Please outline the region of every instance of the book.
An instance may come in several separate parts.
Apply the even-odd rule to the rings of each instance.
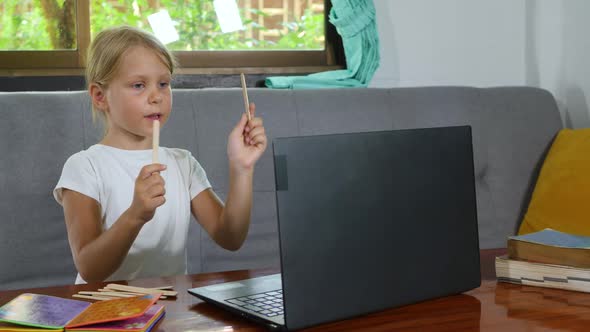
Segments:
[[[84,332],[115,331],[148,332],[165,316],[164,306],[155,304],[148,309],[144,314],[138,317],[115,321],[90,325],[81,327],[68,329],[69,331]],[[41,330],[34,327],[27,327],[0,322],[0,332],[34,332],[45,331],[49,332],[56,331],[62,331],[62,329],[52,330],[54,329],[45,329]]]
[[[545,229],[541,231],[524,235],[509,237],[507,243],[508,257],[514,259],[532,261],[549,264],[562,265],[583,268],[590,268],[590,237],[569,234],[549,229]]]
[[[123,331],[146,332],[150,331],[165,315],[164,306],[160,305],[154,304],[143,314],[141,316],[122,320],[96,324],[80,327],[67,329],[68,331],[85,332],[112,331]]]
[[[507,255],[501,256],[495,258],[496,276],[498,281],[531,286],[554,288],[584,292],[590,292],[590,269],[561,265],[548,264],[529,261],[510,259]]]
[[[102,301],[94,303],[39,294],[25,293],[18,296],[0,308],[0,331],[17,331],[21,332],[32,331],[83,331],[108,330],[112,331],[129,330],[126,326],[130,322],[136,326],[134,331],[148,331],[164,314],[164,308],[155,304],[161,294],[152,294]]]

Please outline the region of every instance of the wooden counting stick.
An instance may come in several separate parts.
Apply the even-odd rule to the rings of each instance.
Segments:
[[[150,288],[150,289],[159,290],[173,290],[173,286],[169,285],[165,285],[167,286],[151,287]]]
[[[178,295],[176,291],[164,290],[160,290],[156,289],[139,287],[122,285],[118,284],[107,284],[106,288],[119,291],[132,292],[143,294],[154,294],[161,293],[161,295],[174,297]]]
[[[103,301],[107,300],[116,299],[113,297],[99,296],[83,295],[79,294],[75,294],[71,296],[77,298],[79,298]]]
[[[137,292],[122,291],[114,289],[106,288],[103,288],[98,290],[98,291],[104,293],[115,293],[123,295],[130,297],[142,295],[148,294],[144,292],[135,291]],[[165,299],[168,297],[163,295],[162,295],[158,298],[161,299]],[[161,292],[162,291],[158,292],[161,293]]]
[[[242,90],[245,107],[245,111],[247,115],[249,122],[251,119],[251,115],[249,109],[249,100],[246,87],[245,76],[242,72],[240,75],[241,81]]]
[[[137,294],[126,293],[122,292],[110,291],[97,291],[99,292],[91,291],[81,291],[77,293],[81,295],[98,296],[110,297],[125,298],[137,296]]]
[[[158,152],[159,146],[160,126],[160,121],[158,120],[154,120],[153,123],[153,140],[152,149],[153,147],[152,163],[159,163]]]

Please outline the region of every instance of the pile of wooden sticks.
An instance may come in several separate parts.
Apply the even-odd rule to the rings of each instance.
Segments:
[[[177,297],[177,291],[172,290],[172,286],[166,286],[151,288],[147,288],[115,284],[110,284],[96,291],[80,291],[76,294],[72,295],[72,297],[101,301],[106,300],[110,300],[120,298],[131,297],[148,294],[154,294],[161,293],[160,299],[165,299],[168,297]]]

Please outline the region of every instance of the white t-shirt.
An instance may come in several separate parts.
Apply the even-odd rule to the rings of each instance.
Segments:
[[[159,147],[160,162],[168,167],[161,174],[165,182],[166,194],[166,203],[157,208],[153,219],[144,225],[131,247],[127,256],[120,267],[106,280],[127,280],[144,277],[167,276],[187,273],[187,262],[186,245],[191,213],[190,202],[196,195],[211,186],[204,170],[188,150]],[[104,145],[97,144],[73,155],[66,161],[60,178],[53,193],[58,203],[62,204],[62,189],[66,188],[78,192],[96,200],[101,207],[102,225],[104,231],[110,228],[131,205],[134,192],[135,181],[142,167],[152,163],[152,150],[124,150]],[[76,284],[85,282],[78,273]]]

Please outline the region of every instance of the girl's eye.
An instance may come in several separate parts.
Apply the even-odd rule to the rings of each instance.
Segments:
[[[132,85],[134,89],[142,89],[144,86],[144,84],[142,83],[135,83]]]
[[[160,87],[164,88],[169,86],[169,82],[161,82],[160,85]]]

